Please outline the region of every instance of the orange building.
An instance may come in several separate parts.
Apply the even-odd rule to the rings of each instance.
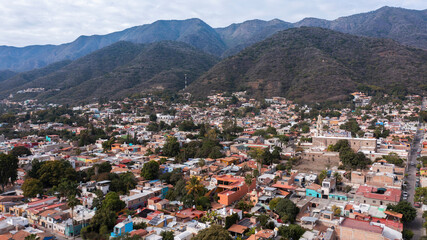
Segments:
[[[225,205],[229,205],[239,200],[256,187],[256,179],[254,178],[250,186],[245,183],[245,178],[229,175],[223,175],[214,177],[217,181],[216,183],[219,200],[217,201],[221,204]]]
[[[217,159],[222,163],[226,163],[224,164],[229,165],[235,164],[235,165],[239,163],[240,159],[237,157],[223,157],[225,158],[221,158]]]

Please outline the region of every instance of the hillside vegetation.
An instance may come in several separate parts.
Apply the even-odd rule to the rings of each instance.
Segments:
[[[263,41],[247,48],[238,54],[222,61],[190,85],[188,90],[197,96],[204,96],[214,91],[239,91],[246,90],[255,97],[261,98],[275,96],[283,96],[293,99],[306,102],[336,100],[347,98],[349,93],[362,88],[366,90],[376,90],[391,93],[395,91],[404,92],[420,93],[424,91],[418,86],[424,85],[427,78],[427,51],[402,46],[391,40],[360,37],[320,28],[302,27],[282,31]]]

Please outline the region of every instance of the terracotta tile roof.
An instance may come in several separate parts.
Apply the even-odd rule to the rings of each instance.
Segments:
[[[320,185],[313,183],[306,188],[308,189],[314,190],[318,190],[322,187]]]
[[[248,228],[248,227],[236,224],[233,224],[228,230],[228,231],[236,233],[243,234]]]
[[[342,227],[352,228],[370,232],[378,233],[381,234],[383,230],[382,229],[382,228],[378,226],[370,225],[370,223],[366,221],[357,220],[348,218],[346,218],[341,224]]]
[[[353,206],[354,205],[348,204],[345,206],[345,210],[349,210],[354,209]]]
[[[377,193],[377,189],[373,187],[367,186],[360,186],[356,193],[358,195],[362,195],[367,198],[390,201],[399,202],[401,197],[402,192],[400,190],[391,188],[387,189],[383,194]]]
[[[135,230],[131,232],[130,231],[130,235],[131,237],[136,235],[140,236],[144,236],[148,234],[148,233],[149,232],[144,229],[137,229],[139,230]]]
[[[273,183],[272,187],[283,189],[290,190],[294,190],[297,188],[295,187],[287,184],[283,184],[278,183],[274,184]]]
[[[402,218],[403,216],[403,214],[395,212],[388,210],[387,209],[384,213],[388,215],[394,216],[395,217]]]

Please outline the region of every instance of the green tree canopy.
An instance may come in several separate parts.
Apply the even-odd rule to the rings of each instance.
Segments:
[[[11,151],[10,154],[11,154],[17,157],[23,156],[27,156],[32,155],[31,151],[27,148],[24,146],[16,146],[18,147],[14,147]]]
[[[397,155],[396,153],[392,152],[387,155],[381,156],[389,163],[397,165],[395,166],[403,167],[404,165],[404,160]]]
[[[341,129],[351,132],[352,136],[355,137],[356,137],[357,133],[360,129],[359,125],[356,120],[357,119],[351,118],[353,119],[350,119],[345,123],[340,126]]]
[[[117,212],[121,210],[126,206],[125,202],[121,201],[119,195],[115,192],[110,192],[106,194],[105,198],[102,203],[102,208],[111,210],[115,212]]]
[[[133,173],[129,172],[121,174],[115,178],[114,177],[111,181],[110,190],[116,192],[120,193],[124,195],[128,194],[129,192],[129,190],[134,189],[137,184],[137,181]]]
[[[24,182],[21,188],[23,191],[24,196],[30,198],[35,197],[39,194],[42,194],[43,192],[43,186],[41,182],[37,179],[31,178],[27,178]]]
[[[298,225],[294,224],[290,224],[289,226],[284,225],[280,227],[279,228],[279,235],[280,235],[286,239],[300,239],[303,234],[304,234],[305,230],[305,229]]]
[[[299,211],[298,207],[290,200],[285,198],[281,198],[278,202],[273,210],[278,214],[283,222],[289,222],[293,223],[294,222]]]
[[[77,174],[75,170],[74,170],[69,162],[65,160],[57,160],[51,161],[44,162],[40,168],[37,172],[39,179],[42,183],[45,188],[56,186],[63,180],[66,179],[73,181],[77,180]]]
[[[239,219],[238,215],[235,213],[234,213],[231,215],[226,217],[225,220],[225,229],[226,229],[230,228],[233,224],[237,223],[237,222]]]
[[[18,163],[19,161],[17,157],[11,154],[8,154],[0,153],[0,183],[2,187],[2,191],[4,192],[5,187],[7,184],[12,183],[17,179],[17,175]]]
[[[218,225],[212,225],[208,228],[204,229],[200,231],[199,232],[196,236],[191,239],[193,240],[232,240],[232,238],[229,232],[220,226]]]
[[[427,187],[420,187],[416,189],[415,192],[414,200],[417,202],[422,202],[423,204],[427,204]]]
[[[159,235],[161,235],[163,239],[161,240],[174,240],[174,235],[172,231],[164,231]]]
[[[167,138],[162,150],[164,156],[170,157],[174,157],[178,155],[180,151],[180,145],[176,137],[169,137]]]
[[[396,212],[403,214],[403,216],[402,220],[404,223],[408,223],[413,221],[415,218],[417,213],[416,210],[409,202],[405,201],[402,201],[395,205],[392,205],[390,204],[386,207],[389,209]]]
[[[159,163],[153,160],[144,164],[142,169],[141,172],[141,176],[145,178],[147,180],[151,180],[158,179],[159,173]]]

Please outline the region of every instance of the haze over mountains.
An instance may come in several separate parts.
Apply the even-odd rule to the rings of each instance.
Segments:
[[[331,21],[311,18],[307,18],[295,23],[289,23],[277,19],[269,21],[253,20],[231,25],[227,27],[214,29],[199,19],[190,19],[181,21],[173,20],[169,21],[161,20],[150,24],[134,27],[106,35],[82,36],[72,42],[59,45],[30,46],[21,48],[0,46],[0,70],[25,71],[46,66],[51,63],[66,60],[73,60],[119,41],[129,41],[135,43],[150,43],[164,40],[181,41],[201,50],[219,57],[225,57],[236,53],[248,46],[265,39],[278,31],[294,27],[307,26],[316,26],[353,34],[372,37],[391,38],[405,45],[427,49],[427,10],[411,10],[399,8],[384,7],[375,11],[344,17]]]
[[[214,29],[199,19],[161,21],[105,35],[83,36],[71,43],[54,46],[31,46],[22,48],[0,47],[0,100],[14,94],[14,100],[36,99],[47,102],[70,103],[90,102],[102,97],[119,98],[143,91],[160,90],[179,91],[183,89],[185,75],[190,86],[185,90],[200,98],[215,91],[247,91],[255,97],[283,96],[304,102],[314,102],[345,99],[350,92],[362,89],[378,91],[385,93],[400,92],[421,94],[427,92],[427,50],[427,9],[423,11],[384,7],[375,11],[341,18],[333,21],[309,18],[296,23],[290,23],[275,19],[270,21],[252,20],[222,28]],[[19,94],[18,90],[44,87],[45,91]]]

